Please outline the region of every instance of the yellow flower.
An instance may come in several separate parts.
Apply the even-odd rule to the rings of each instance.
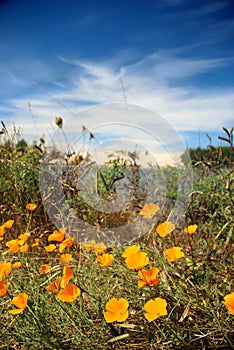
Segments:
[[[128,317],[128,308],[129,304],[127,300],[122,298],[121,299],[111,298],[106,304],[106,312],[104,312],[104,317],[107,323],[111,323],[115,321],[120,322],[121,322],[125,321]]]
[[[167,261],[168,260],[169,262],[173,262],[180,258],[184,257],[184,252],[182,251],[180,247],[173,247],[166,250]]]
[[[58,292],[60,288],[61,282],[61,277],[58,277],[55,281],[50,283],[45,289],[49,291]]]
[[[12,264],[12,268],[16,268],[17,269],[21,267],[22,267],[22,263],[20,262],[14,262],[16,263]]]
[[[113,256],[112,254],[102,254],[104,255],[99,255],[96,259],[96,261],[100,263],[101,266],[105,267],[109,267],[112,262],[114,257]]]
[[[3,278],[8,275],[10,274],[12,267],[12,263],[10,262],[4,262],[0,263],[0,282],[2,282]]]
[[[30,234],[31,233],[27,232],[23,234],[21,234],[18,236],[19,242],[18,240],[19,245],[20,245],[24,244],[25,240],[26,242],[30,236]]]
[[[140,250],[140,246],[133,245],[128,247],[127,247],[123,253],[122,256],[124,258],[126,258],[131,255],[138,252]]]
[[[74,275],[72,270],[71,269],[68,265],[65,265],[63,269],[63,276],[61,282],[61,288],[65,288],[70,280],[71,279],[72,279]]]
[[[73,244],[74,239],[70,237],[67,235],[65,240],[59,244],[59,253],[62,253],[65,248],[67,247],[71,247]]]
[[[144,309],[147,313],[144,314],[146,319],[150,322],[151,322],[158,318],[162,316],[167,315],[167,308],[166,310],[167,303],[165,299],[159,297],[154,299],[152,299],[147,302],[144,307]]]
[[[47,264],[44,264],[40,267],[39,272],[41,275],[46,273],[47,271],[51,269],[51,266]]]
[[[138,272],[138,276],[141,278],[138,282],[138,286],[139,288],[143,287],[147,285],[157,285],[159,282],[158,274],[160,270],[159,269],[155,267],[151,267],[148,271],[144,269],[143,269]]]
[[[34,241],[35,242],[31,244],[31,247],[34,248],[39,246],[40,239],[39,238],[35,238]]]
[[[14,305],[18,308],[16,309],[10,310],[9,313],[14,314],[12,315],[18,314],[22,312],[23,312],[27,305],[28,299],[28,295],[25,293],[20,293],[18,296],[13,298],[10,303],[13,305]]]
[[[153,203],[148,203],[150,204],[145,204],[143,208],[140,210],[139,215],[141,215],[145,218],[147,218],[151,219],[156,213],[160,208],[159,207],[159,206]]]
[[[36,209],[37,205],[33,203],[29,203],[26,205],[26,209],[28,209],[30,211],[34,211]]]
[[[234,292],[231,292],[233,293],[227,295],[224,297],[224,301],[222,303],[226,306],[228,310],[231,315],[234,315]]]
[[[76,285],[72,284],[68,285],[67,285],[65,289],[59,291],[57,295],[57,296],[61,301],[66,302],[73,302],[79,296],[81,291],[80,290]]]
[[[5,222],[2,226],[7,229],[11,229],[14,223],[14,220],[9,220]]]
[[[51,244],[45,247],[45,251],[49,253],[49,252],[53,252],[56,248],[56,245],[55,244]]]
[[[65,234],[65,229],[61,229],[59,230],[54,230],[54,232],[50,235],[48,237],[48,241],[53,241],[62,242],[64,240]]]
[[[10,283],[7,281],[3,282],[0,282],[0,297],[5,296],[8,290],[8,288],[7,288]]]
[[[168,221],[162,223],[157,226],[156,231],[160,236],[160,237],[164,237],[168,235],[175,229],[175,225],[172,223]]]
[[[73,260],[72,255],[70,254],[63,254],[60,256],[60,260],[62,263],[66,263],[66,264]]]
[[[198,227],[195,223],[194,225],[190,225],[185,228],[184,231],[186,233],[191,234],[195,233]]]
[[[143,268],[144,266],[148,265],[149,261],[149,259],[146,253],[144,252],[139,252],[132,254],[127,257],[125,261],[128,268],[131,269],[139,270]]]
[[[10,252],[14,253],[18,253],[19,252],[19,248],[18,239],[15,239],[11,240],[7,242],[6,241],[6,246],[8,247]]]
[[[25,244],[23,245],[19,248],[20,253],[21,252],[27,252],[29,247],[28,248],[28,244]]]

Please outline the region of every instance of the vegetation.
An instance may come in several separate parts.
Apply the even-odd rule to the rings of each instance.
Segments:
[[[0,134],[0,191],[1,195],[0,212],[0,328],[0,349],[86,349],[159,349],[234,349],[233,317],[234,308],[233,265],[234,183],[232,130],[227,132],[228,151],[222,162],[217,156],[217,149],[209,148],[209,159],[205,152],[194,161],[194,188],[190,195],[191,203],[186,215],[186,221],[182,227],[178,227],[162,218],[160,225],[155,219],[155,224],[146,235],[124,247],[120,245],[107,248],[103,242],[89,242],[79,245],[65,228],[55,227],[45,212],[40,195],[39,176],[39,165],[44,145],[28,145],[20,140],[20,130],[15,129],[10,134],[3,122]],[[127,170],[117,157],[107,168],[102,169],[98,177],[97,189],[104,198],[115,195],[119,177]],[[140,190],[134,187],[139,200],[133,214],[142,216],[144,220],[155,217],[158,207],[151,203],[145,203]],[[168,173],[167,169],[167,195],[169,200],[175,201],[177,189],[174,180],[177,176],[177,169],[171,169]],[[102,224],[100,216],[93,217],[89,207],[83,207],[76,200],[72,204],[81,211],[85,220],[97,226]],[[67,201],[73,201],[79,193],[72,197],[73,177],[67,176],[63,185],[67,188]]]

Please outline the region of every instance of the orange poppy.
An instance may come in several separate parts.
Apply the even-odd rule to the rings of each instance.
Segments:
[[[160,208],[159,207],[159,206],[153,203],[148,203],[150,204],[145,204],[143,208],[140,210],[139,215],[141,215],[145,218],[147,218],[151,219],[156,213]]]
[[[79,296],[81,291],[80,290],[76,285],[72,284],[68,285],[67,285],[65,289],[60,290],[57,295],[57,296],[61,301],[66,302],[73,302]]]
[[[159,297],[154,299],[152,299],[147,302],[144,307],[144,309],[147,313],[144,314],[146,319],[150,322],[151,322],[158,318],[162,316],[167,315],[167,311],[166,306],[167,308],[167,303],[165,299]]]
[[[68,247],[68,248],[72,246],[74,241],[74,239],[70,237],[67,235],[66,234],[66,239],[62,242],[59,244],[59,253],[62,253],[65,248]]]
[[[149,261],[149,259],[147,253],[143,252],[139,252],[132,254],[127,257],[125,261],[128,268],[131,269],[139,270],[143,268],[144,266],[148,265]]]
[[[11,273],[12,265],[12,263],[10,262],[3,262],[1,263],[0,264],[0,282],[2,282],[3,278]]]
[[[143,269],[138,272],[138,276],[141,278],[138,282],[138,286],[139,288],[143,287],[147,285],[157,285],[159,282],[158,274],[160,270],[159,269],[155,267],[151,267],[148,271],[144,269]]]
[[[54,230],[54,232],[48,236],[48,241],[53,241],[62,242],[64,240],[65,234],[65,229],[62,229],[58,230]]]
[[[127,247],[123,253],[122,256],[124,258],[126,258],[131,255],[138,252],[140,250],[140,246],[134,245]]]
[[[6,281],[4,282],[0,282],[0,297],[5,296],[7,293],[8,289],[7,287],[10,283]]]
[[[66,264],[73,260],[72,255],[70,254],[63,254],[60,256],[60,260],[62,263],[66,263]]]
[[[168,260],[169,262],[173,262],[180,258],[184,257],[184,252],[182,251],[180,247],[173,247],[166,250],[167,261]]]
[[[61,277],[57,277],[59,278],[56,278],[56,280],[48,285],[45,289],[49,291],[58,292],[59,288],[60,290],[61,281]]]
[[[37,205],[33,203],[29,203],[26,205],[26,209],[28,209],[30,211],[34,211],[36,209]]]
[[[2,226],[7,229],[11,229],[14,223],[14,220],[9,220],[5,222]]]
[[[122,298],[121,299],[111,298],[106,304],[106,312],[104,312],[104,317],[107,323],[111,323],[115,321],[120,322],[121,322],[125,321],[128,317],[128,308],[129,304],[127,300]]]
[[[7,242],[6,241],[6,246],[8,247],[10,252],[14,253],[18,253],[19,252],[19,248],[18,239],[15,239],[11,240]]]
[[[99,255],[96,259],[97,263],[98,261],[100,265],[104,267],[109,267],[112,262],[114,257],[113,256],[112,254],[101,254],[103,255]]]
[[[23,312],[27,305],[28,299],[28,295],[25,293],[20,293],[18,296],[13,298],[10,303],[13,305],[14,305],[18,308],[16,309],[10,310],[9,313],[14,314],[12,315],[18,314],[22,312]]]
[[[167,221],[165,222],[164,222],[160,224],[156,227],[156,231],[159,235],[160,237],[164,237],[168,235],[175,229],[175,225],[172,223],[168,221]]]
[[[224,297],[224,301],[222,303],[226,306],[228,310],[231,315],[234,315],[234,292],[231,292],[233,293],[227,295]]]
[[[18,269],[18,268],[22,267],[22,263],[20,262],[16,262],[12,264],[12,268]]]
[[[107,248],[105,244],[101,242],[97,244],[95,240],[91,240],[90,243],[87,243],[83,244],[84,248],[88,250],[93,250],[95,253],[100,254],[101,254],[105,252]]]
[[[51,269],[51,266],[47,264],[44,264],[40,267],[39,272],[41,275],[46,273],[47,271]]]
[[[34,248],[39,246],[40,239],[39,238],[35,238],[34,241],[35,242],[31,244],[31,247]]]
[[[55,244],[51,244],[45,247],[45,251],[48,253],[52,252],[56,249],[56,245]]]
[[[19,248],[20,253],[21,252],[27,252],[29,247],[28,248],[28,244],[25,244],[23,245]]]
[[[63,276],[61,282],[61,288],[65,288],[70,280],[74,277],[73,271],[71,269],[68,265],[65,265],[63,269]]]
[[[195,233],[198,227],[195,223],[194,225],[190,225],[185,228],[184,231],[186,233],[191,234]]]
[[[4,231],[4,225],[1,225],[0,228],[0,237],[2,237],[3,237],[5,232]],[[2,240],[4,238],[0,239]]]

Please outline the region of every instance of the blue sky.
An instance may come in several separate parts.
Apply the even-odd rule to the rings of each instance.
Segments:
[[[117,1],[89,0],[85,1],[73,0],[64,1],[44,0],[37,1],[15,0],[0,0],[0,119],[8,125],[15,124],[22,127],[22,136],[27,139],[37,139],[42,132],[49,129],[57,115],[62,115],[65,121],[90,106],[119,102],[124,102],[125,97],[129,103],[139,105],[156,112],[165,117],[190,147],[205,146],[209,143],[205,135],[207,131],[213,138],[213,143],[218,144],[217,135],[222,134],[222,125],[230,129],[234,124],[234,0],[177,0]],[[107,120],[93,115],[89,121],[83,119],[81,113],[81,124],[97,125]],[[142,121],[147,130],[147,120]],[[31,113],[28,107],[28,100],[31,105]],[[35,86],[32,82],[36,82],[40,87]],[[122,83],[125,90],[124,98]]]

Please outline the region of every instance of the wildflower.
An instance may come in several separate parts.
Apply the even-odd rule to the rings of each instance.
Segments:
[[[39,238],[35,238],[34,241],[35,242],[31,244],[31,247],[34,248],[39,246],[40,239]]]
[[[10,274],[12,267],[12,263],[10,262],[4,262],[0,263],[0,282],[2,282],[3,278],[8,275]]]
[[[44,264],[40,267],[39,272],[41,275],[46,273],[47,271],[51,269],[51,266],[47,264]]]
[[[122,298],[121,299],[111,298],[106,304],[106,312],[104,312],[104,317],[107,323],[111,323],[115,321],[120,322],[121,322],[125,321],[128,317],[128,308],[129,304],[127,300]]]
[[[185,228],[184,231],[186,233],[191,234],[195,233],[198,227],[195,223],[194,225],[190,225]]]
[[[184,257],[184,252],[182,251],[180,247],[173,247],[166,250],[167,261],[168,260],[169,262],[173,262],[180,258]]]
[[[12,264],[12,268],[18,269],[18,268],[22,267],[22,263],[20,262],[14,262],[16,263]]]
[[[7,288],[10,283],[11,282],[6,281],[4,282],[0,282],[0,297],[5,296],[8,290],[8,288]]]
[[[67,237],[64,241],[59,244],[59,253],[62,253],[63,251],[66,247],[71,247],[73,244],[74,239],[70,237],[67,234],[66,238]]]
[[[139,288],[143,287],[147,285],[157,285],[159,282],[158,274],[160,270],[158,268],[154,267],[153,267],[148,270],[143,269],[138,272],[138,276],[141,278],[138,282],[138,286]]]
[[[28,248],[28,244],[25,244],[23,245],[19,248],[20,253],[21,252],[27,252],[29,247]]]
[[[109,267],[112,262],[114,257],[113,256],[112,254],[105,254],[98,256],[96,259],[97,262],[99,262],[101,266],[105,267]]]
[[[48,291],[58,292],[60,288],[61,282],[61,277],[57,277],[55,281],[50,283],[45,289]]]
[[[7,242],[6,241],[6,246],[8,247],[10,252],[14,253],[18,253],[19,252],[19,248],[18,239],[15,239],[11,240]]]
[[[26,209],[28,209],[30,211],[34,211],[36,209],[37,205],[33,203],[29,203],[26,205]]]
[[[148,265],[149,261],[149,259],[146,253],[144,252],[139,252],[132,254],[127,257],[125,261],[128,268],[131,269],[139,270],[143,268],[144,266]]]
[[[104,253],[105,252],[107,248],[105,244],[101,242],[100,243],[96,243],[95,240],[91,240],[90,243],[87,243],[83,244],[84,248],[88,250],[93,250],[95,253],[100,254]]]
[[[20,234],[18,237],[18,241],[19,245],[25,244],[23,243],[26,242],[30,236],[30,234],[31,233],[27,232],[23,234]]]
[[[61,288],[65,288],[68,283],[70,280],[71,279],[72,279],[74,275],[72,270],[71,269],[68,265],[65,265],[63,269],[63,276],[61,282]]]
[[[158,297],[153,300],[154,299],[151,299],[145,304],[144,309],[147,313],[144,314],[146,319],[150,322],[151,322],[158,318],[162,316],[167,315],[167,308],[166,310],[167,303],[165,299]]]
[[[65,229],[61,229],[59,230],[54,230],[54,231],[50,236],[49,234],[48,241],[53,241],[62,242],[64,240],[65,234],[64,235]]]
[[[28,299],[28,295],[25,293],[20,293],[20,294],[12,299],[10,303],[13,305],[14,305],[18,308],[17,309],[13,309],[8,312],[14,315],[17,314],[23,312],[27,305]]]
[[[145,218],[147,218],[151,219],[156,213],[160,208],[158,207],[159,206],[153,203],[148,203],[150,204],[145,204],[143,208],[140,210],[139,215],[141,215]]]
[[[131,255],[138,252],[140,250],[140,246],[133,245],[128,247],[127,247],[122,255],[123,258],[126,258]]]
[[[65,289],[60,290],[57,295],[57,296],[61,301],[66,302],[72,302],[79,296],[81,291],[80,290],[76,285],[72,284],[68,285],[67,285]]]
[[[66,264],[73,260],[72,255],[70,254],[63,254],[60,256],[60,260],[62,263],[66,263]]]
[[[227,295],[224,297],[224,301],[222,303],[226,306],[228,310],[231,315],[234,315],[234,292],[231,292],[233,293]]]
[[[14,223],[14,220],[9,220],[5,222],[2,226],[7,229],[11,229]]]
[[[56,248],[56,245],[55,244],[51,244],[45,247],[45,251],[49,253],[49,252],[53,252]]]
[[[160,237],[164,237],[168,235],[175,229],[175,225],[172,223],[168,221],[166,221],[162,223],[157,226],[156,231],[159,235]]]
[[[4,229],[4,225],[1,225],[0,228],[0,240],[1,242],[3,240],[4,232],[5,234]]]

